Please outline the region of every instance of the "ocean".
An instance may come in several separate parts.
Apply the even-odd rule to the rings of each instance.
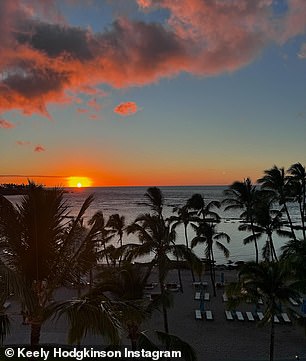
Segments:
[[[101,187],[97,188],[66,188],[65,198],[70,208],[70,216],[76,216],[87,196],[94,194],[94,200],[90,207],[87,211],[84,218],[85,223],[98,211],[102,211],[106,218],[115,213],[125,216],[127,224],[131,223],[139,214],[147,213],[151,210],[142,204],[147,187]],[[238,227],[241,222],[239,218],[240,211],[226,211],[222,208],[216,211],[221,216],[222,220],[218,226],[218,232],[225,232],[232,238],[229,244],[223,242],[230,251],[230,255],[227,260],[218,248],[214,249],[216,264],[225,264],[230,262],[255,260],[255,255],[254,244],[243,245],[243,239],[250,233],[238,231]],[[183,206],[188,198],[194,194],[199,193],[203,195],[206,202],[213,200],[223,201],[224,197],[223,192],[228,187],[222,186],[168,186],[166,187],[160,187],[164,195],[165,201],[164,216],[167,217],[173,214],[173,208],[179,206]],[[299,217],[298,208],[296,204],[290,204],[290,213],[294,221],[298,221]],[[177,227],[177,243],[185,244],[185,240],[182,226]],[[279,253],[280,248],[287,240],[283,238],[279,238],[275,233],[274,238],[275,247]],[[194,250],[199,257],[204,257],[203,246],[199,245]],[[125,243],[137,241],[136,236],[132,235],[128,237],[125,235],[123,241]],[[7,198],[14,203],[18,203],[22,196],[8,196]],[[188,225],[188,235],[190,241],[195,235],[192,228]],[[258,241],[260,250],[266,241],[265,235]],[[142,261],[149,261],[148,257]]]

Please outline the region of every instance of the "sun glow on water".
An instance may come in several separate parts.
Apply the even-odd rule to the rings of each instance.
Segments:
[[[90,178],[86,177],[85,177],[72,176],[67,179],[68,187],[72,187],[79,188],[89,187],[92,185],[92,181]]]

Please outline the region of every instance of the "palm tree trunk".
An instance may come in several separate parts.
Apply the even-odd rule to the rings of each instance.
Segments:
[[[178,276],[179,280],[180,288],[181,293],[183,293],[183,285],[181,275],[181,270],[179,264],[178,266]]]
[[[164,305],[162,306],[163,312],[164,327],[165,333],[169,334],[168,318],[167,311],[167,309]]]
[[[161,266],[159,263],[159,282],[161,293],[162,305],[163,317],[164,327],[165,333],[169,333],[168,319],[167,310],[165,303],[165,289],[164,278],[162,277]]]
[[[302,202],[299,202],[299,208],[301,217],[302,229],[304,242],[306,239],[305,224],[304,215],[304,211],[303,209]]]
[[[304,220],[306,208],[306,186],[304,181],[302,189],[302,204],[303,202],[302,209],[302,216],[301,214],[303,228],[303,232],[304,240],[306,240],[305,231],[305,224]]]
[[[104,246],[104,251],[107,264],[108,268],[110,266],[108,256],[106,251],[106,247],[104,242],[103,248]]]
[[[272,234],[268,233],[270,234],[268,234],[270,247],[271,255],[271,259],[273,263],[274,259],[277,263],[278,259],[274,245],[272,237]]]
[[[92,267],[89,272],[89,287],[91,290],[93,283],[93,272]]]
[[[258,264],[259,260],[259,254],[258,245],[255,235],[254,227],[254,223],[252,218],[251,216],[250,222],[251,220],[251,225],[252,233],[254,240],[255,249],[256,259],[256,264]]]
[[[274,319],[274,315],[273,313],[271,317],[271,321],[270,338],[270,348],[269,361],[273,361],[274,357],[274,346],[275,330]]]
[[[292,234],[294,239],[296,240],[296,236],[294,230],[292,222],[287,206],[286,201],[284,204],[284,208],[289,222]]]
[[[211,263],[212,275],[213,289],[215,298],[216,296],[216,285],[215,268],[214,264],[215,262],[213,252],[212,246],[211,248]]]
[[[31,324],[31,338],[30,343],[31,341],[31,347],[39,345],[40,336],[41,328],[42,324],[39,322],[34,322],[32,323]]]
[[[139,331],[138,327],[136,323],[131,323],[128,327],[128,336],[130,339],[131,343],[131,347],[134,352],[137,348],[137,343],[139,332]]]
[[[164,301],[165,293],[165,286],[163,280],[159,280],[161,292],[162,304],[163,317],[164,327],[165,333],[169,333],[168,319],[167,308],[165,305],[165,299]]]
[[[184,224],[184,230],[185,236],[186,246],[188,250],[189,248],[188,235],[187,230],[187,226],[188,225]],[[191,263],[190,266],[192,278],[192,281],[195,282],[195,278],[193,270],[193,267]]]
[[[122,253],[119,258],[119,269],[121,264],[122,258]],[[123,242],[122,243],[122,238],[121,236],[119,240],[120,244],[121,249],[122,248]]]
[[[214,276],[213,271],[213,266],[211,254],[211,249],[209,252],[209,260],[210,274],[211,282],[212,284],[214,297],[216,297],[216,289]]]

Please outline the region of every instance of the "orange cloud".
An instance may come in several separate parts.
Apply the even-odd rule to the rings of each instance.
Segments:
[[[41,145],[37,145],[36,147],[35,145],[34,152],[44,152],[45,150],[45,148]]]
[[[101,105],[97,103],[97,102],[96,98],[94,98],[90,100],[87,103],[87,105],[91,107],[97,111],[101,110]]]
[[[15,124],[12,123],[4,119],[0,119],[0,128],[7,129],[11,129],[16,127]]]
[[[35,0],[21,1],[1,0],[0,5],[0,74],[0,111],[18,109],[25,114],[39,113],[50,117],[47,107],[49,103],[69,103],[74,102],[78,93],[84,93],[99,96],[102,92],[96,87],[100,84],[107,84],[113,87],[141,86],[184,72],[202,76],[207,76],[234,71],[251,62],[271,42],[282,44],[292,37],[306,32],[306,0],[288,0],[288,10],[282,14],[274,13],[272,0],[234,0],[228,1],[206,0],[157,0],[138,0],[138,4],[147,11],[158,7],[167,11],[168,17],[164,23],[151,23],[121,18],[117,20],[104,32],[96,33],[88,29],[71,26],[55,15],[54,1],[48,0],[48,6],[41,6],[42,1]]]
[[[136,113],[138,110],[137,104],[134,102],[126,102],[120,104],[114,108],[114,112],[122,116],[129,116]]]
[[[31,142],[27,141],[23,141],[19,140],[15,142],[17,143],[15,144],[22,146],[26,146],[31,145]]]
[[[87,113],[88,111],[88,109],[82,108],[77,108],[77,112],[82,114],[83,113]]]

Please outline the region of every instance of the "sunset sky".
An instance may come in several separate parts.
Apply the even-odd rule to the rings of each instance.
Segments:
[[[198,185],[227,184],[250,176],[254,181],[261,176],[263,170],[275,165],[287,167],[296,162],[306,163],[306,0],[44,0],[0,0],[0,183],[23,182],[30,178],[47,185],[78,186],[141,185]]]

